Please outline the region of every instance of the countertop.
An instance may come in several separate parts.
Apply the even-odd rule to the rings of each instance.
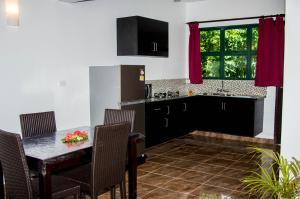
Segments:
[[[249,96],[251,95],[219,95],[201,94],[196,94],[191,96],[185,95],[181,95],[176,97],[158,98],[153,98],[137,100],[124,102],[119,102],[120,106],[134,105],[135,104],[148,103],[162,101],[172,100],[179,99],[190,98],[199,96],[212,97],[221,97],[232,98],[236,98],[251,99],[256,100],[265,98],[267,96],[261,96],[255,95]]]

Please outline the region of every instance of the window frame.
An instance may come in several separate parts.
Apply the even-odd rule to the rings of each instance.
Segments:
[[[257,50],[252,50],[252,29],[254,28],[258,28],[258,24],[245,24],[241,25],[231,25],[227,26],[209,27],[199,28],[200,33],[201,35],[201,31],[205,31],[220,30],[220,51],[218,52],[201,52],[201,59],[203,55],[204,56],[219,56],[220,58],[220,67],[219,72],[220,76],[218,77],[204,77],[203,75],[203,79],[207,79],[226,80],[253,80],[255,79],[251,77],[251,70],[252,58],[253,56],[257,56]],[[247,30],[247,50],[243,51],[225,51],[225,30],[232,29],[244,29],[246,28]],[[247,61],[246,66],[246,78],[239,78],[225,77],[225,56],[245,56]]]

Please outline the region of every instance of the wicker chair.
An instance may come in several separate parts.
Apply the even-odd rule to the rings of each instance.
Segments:
[[[38,198],[39,189],[38,188],[38,179],[30,179],[29,171],[20,135],[12,133],[10,133],[0,130],[0,160],[2,167],[3,173],[5,180],[5,186],[6,194],[7,198],[18,199],[33,199]],[[53,188],[52,198],[56,199],[65,197],[70,196],[74,196],[78,199],[80,195],[80,188],[77,184],[62,177],[58,176],[56,177],[52,177],[52,190]]]
[[[41,112],[37,113],[21,114],[20,116],[20,120],[22,135],[24,137],[28,137],[51,134],[55,132],[56,130],[55,114],[53,110],[48,112]]]
[[[92,159],[92,163],[84,166],[78,167],[60,174],[61,175],[70,179],[80,184],[82,192],[91,196],[91,199],[96,199],[98,195],[107,192],[109,189],[111,192],[111,198],[115,198],[115,186],[119,184],[120,188],[121,198],[126,198],[125,176],[126,160],[126,155],[128,140],[128,136],[130,132],[130,123],[121,123],[119,124],[115,124],[95,127],[93,150]]]
[[[129,110],[111,109],[105,109],[104,120],[104,125],[106,125],[118,123],[125,122],[129,122],[131,126],[131,131],[132,133],[134,129],[135,117],[135,111],[133,110]]]
[[[124,122],[129,122],[131,125],[131,132],[134,132],[135,126],[135,115],[136,115],[134,110],[129,110],[111,109],[105,109],[104,120],[104,125],[117,123]],[[145,143],[144,140],[139,140],[137,143],[137,158],[142,157],[144,158]]]

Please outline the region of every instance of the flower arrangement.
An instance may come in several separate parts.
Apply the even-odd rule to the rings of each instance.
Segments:
[[[87,132],[83,131],[75,130],[77,131],[71,132],[73,133],[68,133],[61,141],[64,143],[75,143],[82,142],[86,140],[88,140],[88,136]]]

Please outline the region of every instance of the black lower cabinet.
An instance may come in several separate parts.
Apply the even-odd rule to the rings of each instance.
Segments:
[[[189,133],[190,132],[196,130],[217,132],[226,133],[234,135],[253,137],[262,132],[263,122],[264,98],[250,98],[205,96],[195,96],[185,98],[151,102],[145,104],[146,116],[145,120],[146,148]]]
[[[189,100],[185,99],[176,99],[172,100],[168,100],[156,102],[146,103],[146,148],[169,140],[186,134],[190,132],[191,127],[191,123],[189,119],[190,111]]]
[[[215,131],[221,130],[222,126],[222,119],[221,121],[222,114],[219,102],[219,99],[214,97],[201,97],[198,96],[193,98],[193,102],[191,104],[191,112],[192,112],[190,120],[192,121],[192,126],[193,128],[191,130]]]
[[[170,123],[169,119],[170,109],[168,105],[164,103],[158,102],[155,102],[151,103],[146,103],[146,147],[148,147],[167,141],[170,133]]]

